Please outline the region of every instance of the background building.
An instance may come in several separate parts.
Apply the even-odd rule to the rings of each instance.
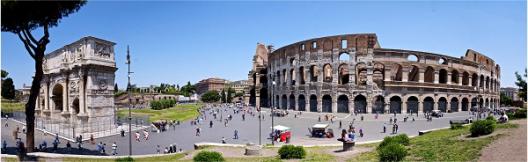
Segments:
[[[208,91],[215,90],[219,92],[220,92],[227,86],[225,85],[230,83],[226,80],[221,78],[208,78],[203,80],[202,80],[197,83],[196,84],[196,93],[200,95],[203,94]]]
[[[229,83],[229,87],[231,87],[235,92],[236,93],[244,93],[245,90],[248,86],[248,81],[246,80],[237,80],[239,81],[234,81]]]
[[[506,95],[507,96],[513,100],[511,101],[518,101],[521,99],[518,96],[518,89],[513,87],[505,87],[500,89],[500,93],[502,93]]]

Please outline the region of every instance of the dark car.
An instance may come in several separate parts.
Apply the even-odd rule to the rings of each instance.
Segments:
[[[443,113],[439,110],[433,110],[431,115],[435,117],[443,117]]]

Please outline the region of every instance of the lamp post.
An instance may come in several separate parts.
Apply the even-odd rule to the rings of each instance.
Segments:
[[[478,93],[478,97],[477,97],[478,99],[477,104],[478,102],[477,109],[477,120],[480,120],[481,110],[482,112],[482,105],[481,101],[482,97],[481,90],[481,86],[484,86],[480,84],[484,82],[481,80],[479,80],[479,84],[478,88],[477,87]],[[478,65],[479,70],[479,74],[478,78],[481,79],[479,78],[482,72],[481,73],[483,65],[481,64]]]
[[[132,137],[131,124],[132,120],[131,115],[131,103],[132,103],[130,91],[131,91],[131,74],[134,73],[130,71],[130,63],[131,65],[129,50],[129,46],[127,46],[127,59],[126,63],[128,66],[128,78],[127,93],[129,101],[128,108],[129,134],[129,156],[133,155],[132,154]]]
[[[274,128],[273,130],[274,124],[274,109],[275,103],[273,102],[277,102],[273,99],[274,97],[274,87],[276,83],[273,79],[272,84],[272,94],[273,92],[272,99],[271,114],[272,118],[271,116],[272,120],[271,122],[272,124],[272,129],[271,127],[272,133],[271,131],[272,135],[272,139],[271,137],[272,143],[273,146],[274,144]]]
[[[258,106],[256,108],[259,113],[259,145],[261,145],[261,120],[262,116],[260,106],[260,104],[257,105],[256,103],[254,104]],[[255,102],[256,100],[256,82],[255,80],[254,86],[255,98]],[[255,76],[258,77],[259,73],[257,72],[256,71]]]

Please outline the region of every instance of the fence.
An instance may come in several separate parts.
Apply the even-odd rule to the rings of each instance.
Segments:
[[[114,135],[119,134],[122,130],[128,133],[128,118],[121,118],[117,117],[113,119],[106,119],[108,120],[101,119],[93,120],[86,122],[80,122],[74,118],[67,121],[62,119],[58,119],[47,117],[35,117],[35,128],[40,130],[54,135],[57,134],[67,139],[73,140],[80,135],[83,137],[83,140],[87,140],[92,136],[96,138]],[[131,123],[132,131],[149,128],[150,127],[149,116],[140,116],[138,117],[132,117]],[[6,115],[11,116],[15,120],[25,123],[26,119],[26,116],[24,112],[15,112]]]

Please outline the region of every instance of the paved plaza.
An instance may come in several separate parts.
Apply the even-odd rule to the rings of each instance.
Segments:
[[[257,114],[253,116],[246,113],[246,121],[242,120],[242,112],[234,114],[232,109],[228,108],[227,111],[220,111],[223,112],[215,121],[211,114],[207,113],[204,120],[198,125],[191,125],[189,121],[183,122],[174,129],[170,127],[168,131],[159,133],[151,132],[149,140],[145,141],[142,134],[142,138],[140,142],[133,140],[133,154],[137,155],[142,154],[155,154],[157,145],[160,145],[162,153],[164,148],[171,144],[176,144],[178,149],[182,148],[185,151],[194,149],[194,143],[203,142],[209,142],[220,143],[222,138],[225,137],[228,144],[245,144],[249,142],[258,144],[259,123]],[[355,120],[354,125],[357,131],[362,128],[364,132],[364,137],[357,138],[357,142],[380,140],[384,137],[390,135],[392,125],[387,125],[387,133],[382,133],[383,124],[389,124],[389,118],[395,116],[392,114],[382,114],[375,120],[375,114],[361,114],[356,116],[347,114],[328,114],[336,116],[334,123],[324,120],[325,113],[318,113],[304,112],[296,118],[294,116],[295,111],[290,111],[289,115],[285,117],[274,117],[275,125],[283,125],[291,128],[292,132],[291,144],[305,145],[340,144],[340,142],[335,139],[339,138],[340,131],[339,124],[341,120],[343,128],[347,128],[349,123]],[[470,116],[469,112],[456,112],[454,113],[446,113],[442,118],[435,118],[430,122],[426,121],[422,113],[417,117],[415,113],[407,122],[402,121],[406,114],[397,114],[397,122],[399,126],[399,133],[405,133],[411,136],[419,135],[417,131],[438,128],[449,127],[449,120],[466,119]],[[106,154],[111,153],[111,144],[115,141],[118,146],[118,153],[121,155],[128,155],[128,136],[122,137],[118,135],[96,138],[96,143],[102,142],[106,144]],[[317,123],[325,123],[330,124],[329,128],[333,129],[336,137],[332,138],[313,138],[309,136],[308,128]],[[261,124],[261,137],[262,144],[272,144],[268,137],[271,131],[271,118],[269,114],[269,109],[263,109],[263,113],[265,117]],[[89,154],[97,154],[96,150],[96,145],[89,144],[89,140],[84,142],[83,147],[87,149],[80,151],[76,149],[68,150],[64,149],[66,141],[61,138],[60,153]],[[21,129],[23,125],[10,119],[9,122],[9,127],[2,127],[2,139],[7,141],[8,147],[13,147],[14,147],[15,141],[12,136],[13,129],[18,125]],[[54,136],[37,131],[35,137],[36,146],[46,140],[48,144],[48,148],[52,148],[52,143]],[[233,115],[233,119],[228,123],[227,128],[220,120],[220,116],[224,119],[229,115]],[[197,126],[201,128],[201,136],[196,136],[195,134]],[[239,139],[233,139],[235,128],[239,133]],[[209,121],[213,120],[213,128],[209,128]],[[25,141],[24,133],[20,133],[20,137]],[[71,143],[73,148],[77,148],[76,143]],[[364,121],[359,120],[362,115],[364,117]],[[320,115],[321,117],[321,122],[317,122]],[[280,145],[284,143],[276,143],[276,145]],[[412,120],[413,116],[415,119],[414,123]],[[11,148],[9,152],[14,151]],[[4,118],[1,122],[5,122]]]

